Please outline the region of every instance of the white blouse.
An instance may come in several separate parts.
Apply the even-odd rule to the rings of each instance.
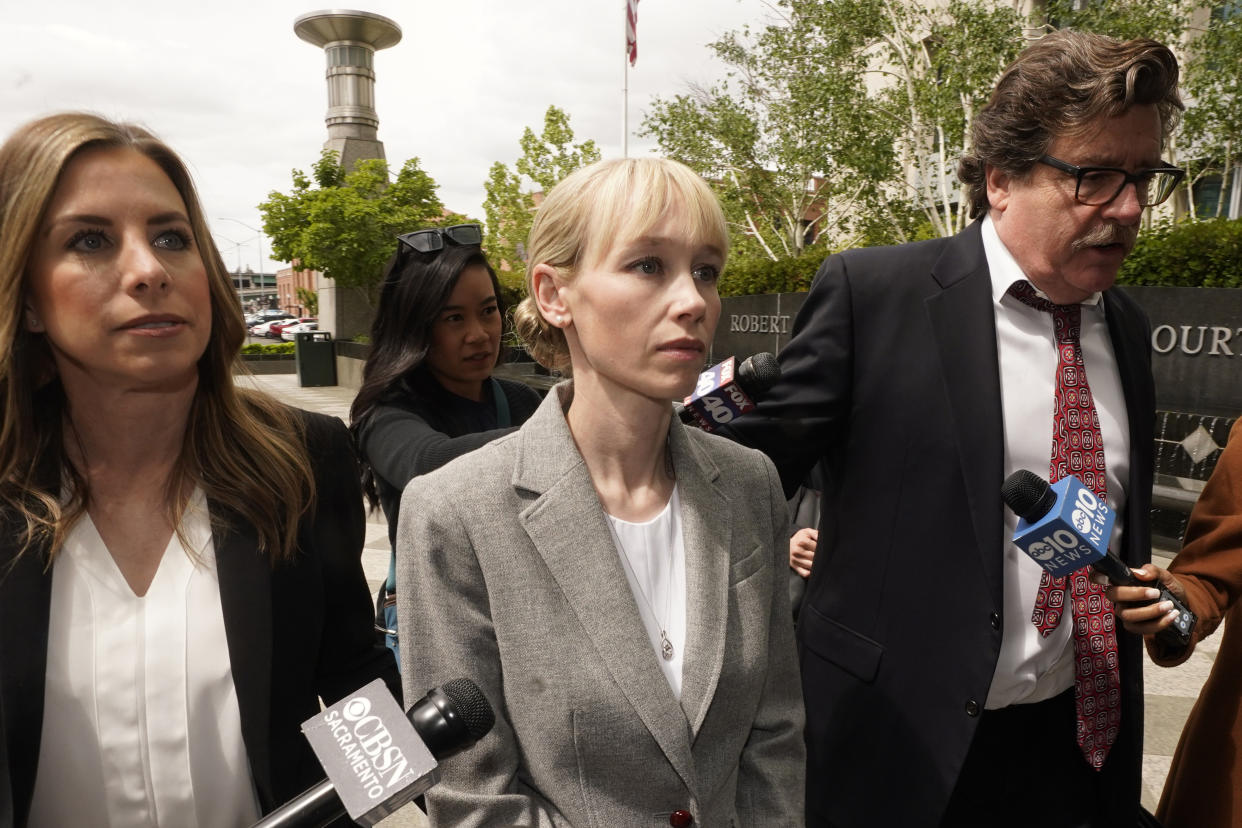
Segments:
[[[75,525],[53,564],[51,605],[41,745],[30,820],[31,828],[87,824],[119,826],[230,828],[254,823],[260,815],[242,735],[239,706],[231,672],[208,508],[204,495],[196,489],[181,523],[188,547],[173,533],[145,597],[135,595],[116,565],[92,521],[86,515]]]
[[[660,666],[676,698],[680,701],[686,630],[687,595],[686,590],[685,555],[679,497],[676,485],[668,503],[660,514],[648,522],[634,523],[607,515],[629,584]],[[665,658],[665,637],[671,647],[671,657]]]

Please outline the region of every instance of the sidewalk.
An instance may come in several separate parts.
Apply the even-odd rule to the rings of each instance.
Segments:
[[[1145,746],[1143,761],[1143,804],[1153,811],[1159,798],[1182,727],[1219,651],[1220,632],[1199,645],[1187,663],[1168,670],[1145,662],[1144,674],[1146,711]],[[238,378],[242,384],[263,389],[289,404],[339,417],[348,422],[348,410],[354,395],[353,389],[338,386],[321,388],[299,388],[294,374]],[[379,512],[368,517],[364,565],[373,593],[387,573],[388,559],[387,526]],[[426,824],[419,822],[402,823],[408,808],[381,824],[389,828],[408,825],[412,828]],[[1164,567],[1169,563],[1167,553],[1157,550],[1155,561]]]

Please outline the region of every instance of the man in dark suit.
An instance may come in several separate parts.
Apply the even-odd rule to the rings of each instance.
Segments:
[[[1006,72],[972,128],[972,153],[958,167],[977,221],[953,238],[832,255],[821,267],[781,360],[783,379],[731,433],[772,456],[789,491],[821,456],[829,469],[818,549],[798,626],[807,716],[809,824],[839,828],[925,828],[967,826],[1133,826],[1139,810],[1142,737],[1141,640],[1118,630],[1097,586],[1041,581],[1041,570],[1009,542],[1015,519],[1000,500],[1001,481],[1018,467],[1056,478],[1070,472],[1086,479],[1120,511],[1112,546],[1133,567],[1148,561],[1154,400],[1147,318],[1133,301],[1111,287],[1137,233],[1143,209],[1164,199],[1181,174],[1161,161],[1162,147],[1180,112],[1176,60],[1161,44],[1060,31],[1031,44]]]

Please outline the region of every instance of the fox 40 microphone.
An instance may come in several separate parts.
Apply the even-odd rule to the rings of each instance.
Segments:
[[[1035,473],[1022,469],[1011,474],[1002,484],[1002,498],[1019,519],[1013,538],[1015,544],[1054,577],[1063,576],[1088,565],[1103,573],[1113,585],[1154,587],[1160,590],[1160,596],[1139,605],[1168,600],[1178,613],[1176,621],[1155,635],[1162,642],[1179,649],[1188,645],[1197,618],[1176,596],[1158,583],[1139,580],[1125,563],[1107,548],[1116,516],[1114,511],[1075,476],[1069,475],[1052,485]]]
[[[739,364],[731,357],[701,373],[694,392],[684,400],[683,404],[675,406],[677,414],[684,424],[697,426],[708,433],[755,408],[755,400],[773,386],[782,374],[779,364],[773,353],[763,352],[748,357]]]
[[[357,823],[369,827],[426,791],[439,780],[438,760],[446,759],[469,747],[489,732],[495,722],[494,711],[475,682],[462,677],[430,691],[404,714],[381,679],[377,679],[303,723],[302,728],[328,778],[264,817],[254,828],[321,827],[346,814]]]

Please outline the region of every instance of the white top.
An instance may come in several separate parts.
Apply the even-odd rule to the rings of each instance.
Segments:
[[[982,224],[982,239],[991,276],[997,339],[1004,432],[1004,477],[1019,469],[1029,469],[1045,479],[1049,477],[1055,403],[1055,378],[1058,359],[1052,314],[1028,306],[1006,292],[1012,284],[1026,278],[987,217]],[[1071,613],[1044,639],[1030,620],[1043,570],[1011,542],[1018,516],[1004,506],[1005,530],[1002,645],[985,707],[991,709],[1049,699],[1075,685]],[[1129,467],[1129,436],[1126,406],[1100,294],[1096,293],[1081,303],[1081,345],[1088,381],[1100,420],[1106,463],[1107,501],[1118,512],[1110,548],[1120,549]]]
[[[627,579],[659,664],[676,698],[680,701],[683,659],[686,636],[686,611],[687,605],[684,543],[678,491],[675,485],[669,502],[658,516],[644,523],[632,523],[607,515]],[[672,658],[663,658],[663,640],[666,636],[673,649]]]
[[[41,746],[29,825],[33,828],[89,824],[134,827],[234,828],[254,823],[260,815],[242,735],[239,708],[231,672],[208,509],[204,494],[196,489],[181,524],[190,546],[186,549],[174,532],[145,597],[134,595],[87,514],[74,526],[54,562]]]

